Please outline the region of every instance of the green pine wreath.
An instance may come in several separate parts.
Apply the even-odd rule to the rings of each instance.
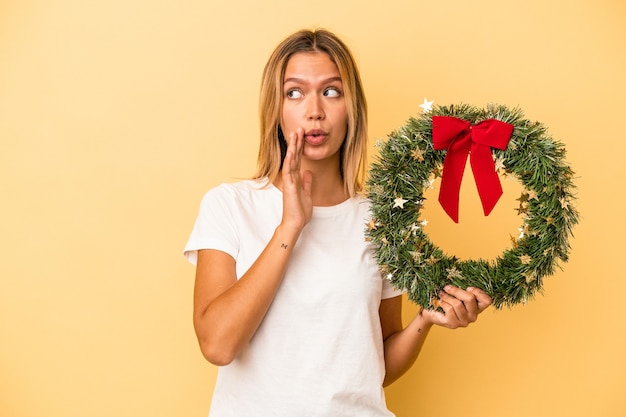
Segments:
[[[520,108],[510,109],[501,105],[493,104],[481,109],[465,104],[445,106],[436,106],[417,117],[411,117],[405,125],[388,136],[388,140],[378,142],[379,154],[370,167],[367,183],[367,193],[371,203],[371,216],[365,235],[374,244],[376,260],[386,276],[396,288],[406,290],[408,298],[415,303],[426,308],[437,308],[438,293],[445,285],[450,284],[464,288],[472,286],[485,290],[492,298],[495,309],[526,302],[542,289],[543,278],[554,273],[560,262],[567,262],[570,249],[568,241],[573,227],[578,221],[578,214],[573,204],[575,197],[574,173],[564,160],[566,152],[563,144],[551,138],[542,123],[526,120]],[[432,139],[432,116],[453,116],[475,124],[492,118],[515,126],[506,150],[491,149],[500,176],[514,176],[523,186],[518,213],[522,220],[519,236],[512,237],[511,247],[505,250],[494,260],[477,259],[463,261],[445,253],[430,240],[419,214],[425,201],[423,193],[432,183],[432,179],[441,176],[446,150],[434,150]]]

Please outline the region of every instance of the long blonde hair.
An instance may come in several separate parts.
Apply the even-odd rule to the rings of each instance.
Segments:
[[[365,165],[367,158],[367,105],[358,69],[351,53],[346,45],[333,33],[323,29],[301,30],[288,37],[278,45],[270,57],[263,71],[259,103],[260,121],[260,144],[257,167],[255,178],[268,178],[273,182],[279,174],[286,152],[286,143],[280,127],[283,99],[283,83],[286,66],[292,55],[302,52],[321,52],[327,54],[338,68],[342,81],[348,116],[347,134],[340,151],[341,157],[340,171],[342,175],[345,190],[351,197],[362,190],[365,178]]]

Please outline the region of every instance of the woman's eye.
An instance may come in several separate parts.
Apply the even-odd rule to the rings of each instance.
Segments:
[[[329,88],[324,91],[324,96],[329,97],[338,97],[342,94],[341,93],[339,90],[339,89],[332,87],[333,88]]]
[[[298,90],[288,90],[286,94],[287,97],[291,99],[295,99],[300,98],[303,96],[302,92]]]

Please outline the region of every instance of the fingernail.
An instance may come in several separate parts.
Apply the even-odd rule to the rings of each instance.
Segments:
[[[472,286],[468,287],[467,287],[466,291],[470,291],[474,290],[474,287],[470,287]]]
[[[452,286],[450,285],[446,285],[444,288],[445,291],[448,291],[452,289]]]

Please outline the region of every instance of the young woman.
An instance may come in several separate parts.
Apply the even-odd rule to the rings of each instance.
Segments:
[[[261,140],[257,173],[253,179],[218,186],[206,194],[184,254],[197,266],[194,299],[194,325],[202,353],[209,362],[220,366],[209,416],[334,416],[392,416],[385,404],[383,387],[397,379],[413,364],[432,324],[452,328],[468,326],[492,301],[481,289],[448,287],[439,296],[444,313],[422,310],[404,329],[401,322],[401,293],[382,277],[363,232],[369,215],[368,202],[357,193],[362,190],[367,146],[367,116],[366,103],[357,67],[346,45],[332,33],[324,30],[300,31],[288,37],[275,50],[264,69],[260,100]]]

